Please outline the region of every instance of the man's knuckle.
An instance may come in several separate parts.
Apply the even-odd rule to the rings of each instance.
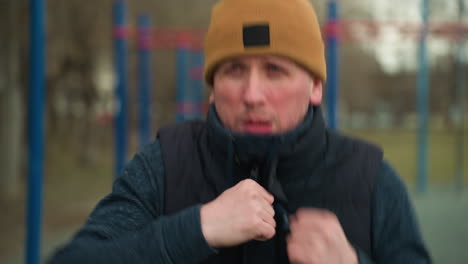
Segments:
[[[256,215],[256,211],[258,210],[258,206],[256,201],[255,200],[250,198],[251,199],[248,199],[247,203],[249,214],[254,215]]]
[[[324,209],[322,210],[321,211],[323,218],[327,219],[328,220],[337,220],[337,217],[332,211]]]
[[[255,217],[260,217],[262,214],[262,208],[259,206],[255,206],[253,209],[253,215],[257,216]]]
[[[255,182],[256,183],[254,180],[250,179],[247,179],[243,181],[244,185],[251,188],[251,187],[255,186]]]
[[[254,216],[252,219],[252,226],[254,226],[258,231],[260,226],[261,227],[263,221],[257,216]]]
[[[247,180],[245,180],[241,181],[240,183],[238,183],[237,187],[238,185],[239,189],[243,190],[244,189],[245,189],[247,185],[248,185]]]
[[[275,228],[271,227],[273,228],[270,228],[270,232],[268,238],[271,238],[275,236],[276,232]]]
[[[246,190],[244,194],[249,200],[254,201],[259,200],[260,194],[255,190],[251,188],[250,188]]]
[[[259,195],[257,191],[253,189],[249,189],[249,190],[248,194],[250,198],[255,199],[256,199],[260,196]]]

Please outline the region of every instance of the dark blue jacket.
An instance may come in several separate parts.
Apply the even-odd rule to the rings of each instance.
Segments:
[[[112,192],[99,203],[89,218],[86,224],[75,236],[70,243],[61,249],[51,258],[50,263],[199,263],[218,252],[207,244],[202,234],[200,220],[200,204],[189,207],[169,216],[164,215],[165,189],[165,170],[159,141],[155,141],[135,156],[125,169],[123,173],[114,183]],[[374,184],[371,202],[371,233],[373,260],[363,251],[356,247],[360,263],[430,263],[430,258],[422,240],[417,222],[404,185],[394,170],[386,162],[382,162]]]

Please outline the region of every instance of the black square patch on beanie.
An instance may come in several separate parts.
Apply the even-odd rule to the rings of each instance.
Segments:
[[[258,24],[256,25],[244,25],[243,30],[243,41],[244,47],[268,46],[270,45],[270,31],[269,24]]]

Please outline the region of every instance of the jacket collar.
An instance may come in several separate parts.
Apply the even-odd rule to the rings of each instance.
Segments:
[[[246,164],[253,162],[261,162],[266,159],[270,159],[274,156],[279,157],[278,166],[278,170],[286,170],[294,168],[303,167],[304,163],[316,163],[324,154],[326,146],[326,129],[325,124],[320,106],[310,106],[308,111],[303,121],[294,129],[285,133],[273,135],[251,135],[235,133],[225,128],[218,117],[215,106],[212,103],[207,116],[208,132],[210,144],[216,154],[226,158],[235,159],[237,163]],[[229,153],[230,147],[232,152],[233,157]],[[225,157],[227,155],[232,157]]]

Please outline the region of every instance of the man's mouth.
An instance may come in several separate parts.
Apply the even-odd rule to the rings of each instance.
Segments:
[[[268,121],[258,120],[247,120],[243,122],[243,131],[244,133],[257,134],[271,134],[272,132],[272,123]]]

